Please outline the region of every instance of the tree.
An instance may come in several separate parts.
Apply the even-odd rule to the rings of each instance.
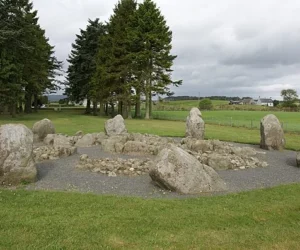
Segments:
[[[212,101],[211,100],[206,98],[207,99],[203,99],[199,102],[199,106],[200,110],[211,110],[213,107]]]
[[[111,89],[117,99],[119,104],[118,109],[118,113],[123,115],[124,118],[131,117],[131,99],[132,85],[134,81],[134,76],[130,67],[132,58],[131,55],[132,43],[133,41],[129,34],[129,30],[132,25],[132,20],[137,8],[137,4],[135,0],[120,0],[115,6],[113,15],[110,18],[107,26],[108,32],[106,38],[110,44],[110,51],[106,54],[109,56],[106,62],[106,68],[109,73],[108,77],[112,88]]]
[[[92,80],[95,74],[96,70],[96,59],[98,51],[98,46],[99,38],[104,32],[104,28],[103,24],[98,19],[93,20],[88,20],[88,24],[85,30],[80,30],[80,34],[76,36],[75,43],[72,44],[72,50],[68,60],[69,64],[68,70],[66,94],[69,96],[72,101],[80,101],[86,98],[88,102],[86,113],[91,113],[90,109],[91,99],[94,103],[93,107],[97,107],[97,94],[94,90]],[[96,112],[95,108],[93,112]]]
[[[283,98],[283,106],[286,107],[294,107],[298,97],[297,92],[296,90],[292,89],[285,89],[281,91],[281,95]]]
[[[150,119],[152,109],[151,107],[153,94],[166,94],[170,93],[169,85],[173,83],[176,87],[181,84],[181,81],[173,82],[171,79],[171,68],[176,57],[177,56],[171,55],[172,44],[172,33],[167,25],[165,20],[160,11],[154,2],[150,0],[146,0],[141,4],[139,5],[138,9],[133,17],[132,25],[129,33],[132,40],[131,67],[134,73],[133,74],[137,79],[135,87],[138,93],[140,92],[144,94],[146,99],[146,119]]]
[[[37,99],[39,94],[43,92],[48,88],[50,89],[55,86],[55,77],[61,65],[57,60],[54,55],[53,47],[49,45],[48,39],[45,36],[45,31],[39,26],[38,22],[37,11],[33,11],[33,4],[27,0],[2,0],[0,3],[0,87],[1,99],[10,106],[11,114],[15,116],[17,102],[21,107],[25,94],[27,109],[31,112],[31,107],[32,95],[35,99],[35,105],[37,108]]]

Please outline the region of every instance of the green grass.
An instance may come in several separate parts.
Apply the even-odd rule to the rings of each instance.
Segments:
[[[57,132],[70,135],[74,135],[78,130],[82,130],[85,133],[99,132],[104,131],[104,123],[109,118],[105,118],[82,115],[82,111],[65,110],[61,112],[47,111],[40,111],[39,113],[35,114],[21,116],[15,119],[8,116],[0,116],[0,125],[8,123],[21,123],[31,128],[35,122],[44,118],[49,118],[55,125]],[[182,119],[187,116],[188,112],[173,111],[175,112],[168,111],[163,113],[169,117],[163,117],[161,118],[169,119],[178,117],[178,121],[166,120],[126,120],[126,125],[130,133],[131,132],[135,132],[153,134],[164,136],[184,137],[185,133],[185,123]],[[255,144],[259,144],[260,140],[260,134],[258,129],[250,129],[243,127],[222,126],[215,124],[206,124],[206,139],[217,139],[227,141],[246,143]],[[300,150],[300,134],[290,133],[285,133],[286,141],[287,141],[286,148],[294,150]],[[288,113],[281,112],[288,119],[295,121],[300,118],[296,118],[297,113]],[[203,112],[204,120],[206,120],[209,113],[220,114],[217,110],[212,112]],[[243,119],[254,117],[246,113]],[[155,111],[154,114],[158,114]]]
[[[72,193],[25,191],[21,190],[13,191],[0,189],[0,249],[145,249],[298,249],[300,242],[299,234],[300,230],[300,185],[297,184],[225,196],[195,198],[191,199],[168,200],[115,197]]]
[[[202,111],[204,121],[209,124],[214,124],[230,126],[241,127],[255,128],[259,128],[260,124],[260,120],[267,114],[272,114],[276,115],[282,124],[285,131],[296,132],[300,132],[300,112],[292,112],[272,111],[274,112],[266,111],[246,111],[226,110],[221,111]],[[184,121],[188,115],[190,111],[153,111],[153,118],[157,119],[176,120],[180,120]]]

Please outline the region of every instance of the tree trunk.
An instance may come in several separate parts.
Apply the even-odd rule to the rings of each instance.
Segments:
[[[152,93],[150,90],[149,99],[149,117],[152,118],[152,110],[153,106],[152,99]]]
[[[106,103],[105,104],[105,113],[107,117],[108,115],[108,105],[110,104]]]
[[[122,113],[122,117],[125,119],[129,118],[128,117],[128,106],[127,102],[123,102]]]
[[[28,113],[32,113],[32,107],[31,109],[32,103],[32,94],[27,92],[25,95],[25,113],[30,114]]]
[[[140,98],[141,100],[141,95],[139,90],[137,90],[136,97],[135,112],[135,118],[140,118],[141,116],[141,102]]]
[[[114,105],[113,101],[112,103],[111,101],[111,117],[114,117],[115,110]]]
[[[34,112],[37,113],[38,111],[38,95],[36,94],[34,94]]]
[[[123,103],[124,102],[120,101],[118,103],[118,114],[122,115],[123,113]]]
[[[127,111],[128,109],[127,114],[128,112],[128,117],[126,118],[131,119],[132,119],[131,108],[131,98],[128,102]]]
[[[16,118],[16,108],[17,104],[13,102],[11,105],[10,110],[10,111],[12,118]]]
[[[105,106],[102,100],[100,103],[100,109],[99,114],[100,116],[104,116],[104,115],[106,111],[105,110]]]
[[[97,101],[93,101],[93,115],[96,116],[98,115],[97,104],[99,103]]]
[[[87,99],[87,104],[85,113],[88,114],[92,113],[91,112],[91,100],[89,99]]]
[[[149,93],[145,93],[145,99],[146,97],[145,102],[146,106],[145,109],[146,107],[145,114],[145,119],[150,119],[150,107],[149,103],[150,105],[149,101],[150,103],[149,97]]]

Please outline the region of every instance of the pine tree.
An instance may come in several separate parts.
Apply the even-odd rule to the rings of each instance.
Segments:
[[[25,93],[27,110],[31,112],[31,100],[33,95],[37,100],[37,96],[48,88],[53,88],[55,85],[55,76],[60,68],[61,63],[55,58],[53,48],[49,44],[48,40],[45,36],[45,31],[39,26],[38,22],[37,11],[33,11],[33,4],[27,0],[2,0],[0,3],[0,55],[1,62],[0,67],[0,86],[1,100],[5,101],[10,107],[13,116],[15,115],[17,102],[21,105]]]
[[[110,17],[108,25],[108,35],[107,37],[108,41],[111,45],[111,50],[109,54],[109,58],[106,65],[109,73],[110,82],[113,86],[113,90],[119,103],[118,109],[118,113],[123,115],[124,119],[131,116],[131,101],[132,79],[133,76],[130,67],[131,39],[129,39],[128,31],[131,26],[132,18],[136,11],[137,5],[136,1],[132,0],[121,0],[115,6],[113,15]]]
[[[92,79],[95,74],[96,68],[96,60],[98,49],[98,44],[99,38],[104,32],[104,28],[103,24],[97,19],[93,21],[88,19],[88,24],[86,30],[80,30],[80,35],[76,35],[75,43],[72,44],[72,50],[68,60],[70,64],[68,70],[68,80],[67,84],[66,93],[73,101],[79,101],[87,98],[88,102],[86,113],[90,113],[90,103],[92,99],[94,104],[93,106],[96,107],[98,102],[97,95],[94,90],[94,86],[92,83]]]
[[[167,25],[165,20],[160,11],[154,2],[150,0],[146,0],[141,4],[140,4],[135,14],[129,34],[132,40],[132,52],[131,67],[134,71],[139,83],[136,87],[137,93],[142,92],[146,98],[146,120],[151,117],[152,94],[170,94],[169,84],[173,84],[177,86],[181,84],[181,81],[173,82],[171,79],[171,67],[176,56],[171,55],[172,43],[172,33]]]

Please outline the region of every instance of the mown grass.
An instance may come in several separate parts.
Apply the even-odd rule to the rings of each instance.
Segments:
[[[107,118],[82,115],[82,111],[65,110],[61,112],[47,111],[41,111],[36,114],[24,115],[14,119],[8,116],[0,116],[0,125],[8,123],[21,123],[31,128],[35,122],[44,118],[49,118],[55,125],[57,132],[70,135],[74,135],[78,130],[82,130],[85,133],[99,132],[104,131],[104,125]],[[176,121],[168,120],[139,120],[134,119],[130,120],[126,120],[126,125],[130,133],[131,132],[154,134],[162,136],[183,137],[185,134],[185,123],[183,119]],[[205,137],[208,139],[218,139],[224,141],[228,141],[255,144],[259,144],[260,140],[260,134],[258,129],[250,129],[243,127],[222,126],[215,124],[206,124],[206,132]],[[300,150],[300,134],[290,133],[285,133],[286,141],[287,141],[286,148],[294,150]],[[173,112],[165,112],[166,115],[174,117],[178,114],[182,117],[187,116],[188,112],[183,113],[178,111]],[[203,113],[204,119],[205,121],[207,117],[207,113]],[[296,113],[288,113],[292,115]],[[294,117],[293,119],[298,119]]]
[[[268,114],[272,114],[276,115],[282,124],[285,131],[300,132],[300,112],[292,112],[272,111],[274,112],[266,111],[247,111],[225,110],[222,111],[202,111],[203,117],[206,123],[213,124],[223,125],[228,126],[242,127],[255,128],[259,128],[261,119]],[[184,121],[188,115],[190,111],[153,111],[153,118],[157,119],[172,120],[180,120]]]
[[[300,230],[300,184],[291,185],[225,196],[172,200],[166,200],[100,196],[89,194],[42,192],[16,190],[12,191],[0,189],[0,249],[298,249],[300,242],[299,234]]]

